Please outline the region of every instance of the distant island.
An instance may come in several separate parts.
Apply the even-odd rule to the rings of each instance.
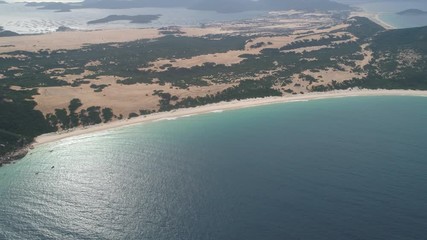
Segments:
[[[115,21],[123,21],[121,20],[129,21],[132,23],[138,23],[140,24],[145,23],[149,23],[160,18],[161,15],[138,15],[134,16],[122,15],[111,15],[104,18],[87,22],[87,24],[96,24],[107,23]]]
[[[75,31],[75,29],[65,26],[59,26],[56,30],[56,32],[66,32]]]
[[[397,13],[397,14],[402,15],[427,15],[427,11],[425,11],[418,9],[409,9],[402,11]]]
[[[71,12],[71,9],[67,8],[65,9],[61,9],[54,11],[58,13],[67,12]]]
[[[0,0],[0,4],[7,4],[7,2],[3,1]]]
[[[30,2],[25,4],[27,5],[25,6],[34,7],[39,7],[40,10],[57,10],[54,12],[70,12],[72,7],[71,5],[65,3],[55,2]]]
[[[0,26],[0,37],[5,37],[16,36],[20,35],[18,33],[6,30],[4,30],[4,28]]]

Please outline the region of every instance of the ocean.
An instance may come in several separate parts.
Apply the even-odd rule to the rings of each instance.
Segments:
[[[116,129],[66,139],[38,147],[23,159],[0,169],[0,239],[199,239],[231,240],[236,239],[343,239],[352,240],[361,239],[394,240],[424,239],[427,235],[427,127],[427,97],[351,97],[279,104],[191,116]]]
[[[32,34],[52,32],[56,30],[59,26],[65,26],[81,30],[109,29],[130,28],[140,28],[174,26],[194,26],[198,27],[202,24],[208,24],[243,20],[266,16],[269,13],[260,11],[245,12],[229,14],[219,13],[212,11],[204,11],[190,10],[182,8],[146,8],[124,9],[76,9],[71,12],[63,12],[59,13],[51,10],[39,10],[35,7],[26,7],[24,3],[14,3],[12,4],[0,4],[0,26],[2,26],[7,30],[14,31],[23,34]],[[401,16],[395,13],[411,8],[416,8],[427,11],[427,1],[391,1],[371,2],[364,0],[337,0],[340,2],[346,3],[372,13],[379,13],[381,19],[391,25],[397,28],[405,28],[412,27],[427,26],[427,15],[417,16]],[[161,14],[160,19],[144,24],[132,24],[127,21],[119,21],[102,24],[88,25],[88,21],[94,20],[106,17],[110,15],[144,15],[146,14]]]
[[[249,19],[265,15],[267,12],[255,11],[245,12],[229,14],[219,13],[212,11],[206,11],[190,10],[182,8],[145,8],[123,9],[74,9],[70,12],[57,12],[50,10],[40,10],[35,7],[28,7],[23,3],[15,3],[11,4],[0,4],[0,26],[2,26],[7,30],[14,31],[23,34],[32,34],[53,32],[60,26],[70,27],[74,29],[84,30],[107,29],[134,28],[144,28],[172,26],[179,26],[198,27],[202,24],[208,24]],[[102,24],[88,25],[86,22],[103,18],[112,15],[156,15],[158,14],[162,16],[158,19],[150,23],[142,24],[133,24],[126,21],[118,21]]]
[[[367,12],[379,14],[379,18],[385,22],[396,28],[406,28],[427,26],[427,15],[410,16],[406,16],[397,14],[398,12],[403,11],[409,9],[418,9],[422,10],[427,11],[427,1],[418,0],[418,1],[411,0],[407,1],[378,1],[372,2],[364,0],[338,0],[343,2],[360,8]]]

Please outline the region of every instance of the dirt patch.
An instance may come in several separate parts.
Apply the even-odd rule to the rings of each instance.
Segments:
[[[101,91],[103,92],[94,92],[94,89],[90,87],[90,84],[85,84],[78,87],[65,86],[59,87],[52,87],[38,88],[39,95],[34,96],[37,103],[36,109],[41,111],[45,114],[52,113],[55,109],[68,108],[69,103],[73,98],[77,98],[81,100],[83,104],[82,109],[94,106],[107,107],[112,108],[114,113],[117,115],[121,114],[126,117],[131,113],[139,113],[139,110],[158,110],[160,97],[152,95],[155,90],[161,90],[176,96],[180,99],[187,97],[205,96],[207,94],[214,94],[233,86],[232,84],[224,84],[201,87],[191,87],[188,89],[177,89],[168,84],[164,85],[154,84],[143,84],[125,85],[116,83],[117,78],[112,76],[104,76],[92,81],[90,83],[110,85]]]
[[[366,77],[366,73],[362,73],[354,72],[350,67],[343,65],[339,66],[344,70],[332,69],[334,68],[329,68],[325,70],[317,70],[315,71],[311,70],[307,70],[303,72],[303,74],[311,76],[317,80],[317,82],[312,84],[316,86],[319,85],[323,85],[332,84],[333,82],[334,81],[338,83],[345,82],[343,81],[354,79],[352,78],[360,79],[364,77]]]
[[[76,81],[79,80],[86,80],[85,78],[89,76],[94,74],[95,72],[87,70],[83,70],[85,71],[81,74],[69,74],[55,77],[59,80],[65,81],[71,84]],[[58,72],[54,72],[57,73],[61,74],[62,69],[50,69],[52,70],[47,70],[50,71],[54,70]]]
[[[100,66],[101,64],[102,63],[98,60],[89,62],[84,66],[87,67],[91,67]]]
[[[373,53],[369,48],[369,44],[365,44],[361,45],[362,50],[361,54],[363,54],[364,58],[364,59],[360,61],[356,61],[356,65],[362,69],[364,69],[365,66],[369,65],[373,58]]]
[[[209,35],[226,34],[230,34],[236,32],[232,30],[228,30],[221,28],[223,27],[208,27],[204,28],[180,28],[179,30],[185,33],[179,35],[185,36],[192,37],[201,37]]]
[[[99,44],[106,43],[127,42],[142,39],[154,39],[162,36],[157,29],[118,29],[116,30],[79,31],[65,32],[56,32],[47,34],[10,37],[6,37],[0,38],[0,45],[4,45],[5,47],[0,48],[0,52],[5,53],[19,50],[32,52],[36,52],[42,50],[77,49],[88,44]]]
[[[28,56],[27,56],[23,54],[12,55],[8,54],[0,54],[0,58],[8,59],[15,58],[20,60],[24,60],[28,59]]]
[[[239,56],[246,54],[257,55],[261,53],[261,51],[267,48],[279,48],[284,46],[288,44],[294,40],[294,38],[290,36],[279,36],[277,37],[261,37],[255,38],[251,41],[246,44],[244,50],[237,50],[229,51],[224,53],[220,53],[201,55],[186,59],[163,59],[150,63],[151,67],[138,69],[144,71],[148,71],[148,70],[160,72],[162,71],[166,71],[168,66],[179,68],[191,68],[197,66],[201,66],[206,63],[210,63],[221,64],[228,66],[239,63],[245,59]],[[260,47],[253,47],[258,45]]]

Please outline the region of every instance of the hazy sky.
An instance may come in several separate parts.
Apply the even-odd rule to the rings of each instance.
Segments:
[[[7,2],[80,2],[84,0],[82,0],[4,0]],[[369,2],[370,0],[335,0],[333,1],[342,2]],[[375,1],[376,0],[371,0],[373,1]],[[388,0],[383,0],[386,1]],[[180,0],[176,0],[178,1]]]
[[[80,2],[84,0],[82,0],[4,0],[7,2]],[[332,1],[341,2],[349,3],[356,2],[368,2],[373,1],[371,2],[378,1],[380,0],[334,0]],[[392,1],[400,1],[398,0],[389,0]],[[385,1],[390,1],[388,0],[382,0]],[[418,0],[414,0],[412,1],[416,1]],[[172,1],[176,1],[175,0],[172,0]],[[179,1],[180,0],[176,0],[177,1]],[[257,0],[252,0],[255,1]]]
[[[76,0],[4,0],[7,2],[80,2],[82,1]]]

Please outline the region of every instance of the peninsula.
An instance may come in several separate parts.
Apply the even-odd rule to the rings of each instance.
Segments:
[[[110,15],[106,17],[101,19],[100,19],[87,22],[87,24],[96,24],[107,23],[115,21],[130,21],[130,23],[139,23],[137,24],[149,23],[160,18],[161,15],[138,15],[134,16],[122,15]]]
[[[201,27],[174,27],[172,32],[160,28],[54,32],[49,34],[0,38],[0,153],[3,159],[12,159],[10,153],[27,146],[33,142],[36,137],[47,133],[64,132],[91,126],[124,121],[162,112],[166,113],[179,109],[246,99],[272,98],[288,98],[346,89],[382,89],[427,90],[427,27],[388,30],[366,18],[357,16],[349,17],[348,12],[320,12],[292,10],[272,13],[264,18],[228,23],[212,24]]]
[[[402,15],[427,15],[427,11],[425,11],[418,9],[409,9],[402,11],[397,13],[397,14]]]

